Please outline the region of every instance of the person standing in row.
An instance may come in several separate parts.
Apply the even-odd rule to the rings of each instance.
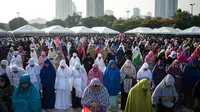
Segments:
[[[104,85],[107,89],[110,97],[110,104],[109,109],[114,110],[112,111],[116,111],[118,106],[118,94],[120,91],[120,72],[115,63],[114,60],[111,60],[108,65],[105,71],[104,76]]]
[[[56,71],[53,65],[47,57],[44,62],[44,65],[41,70],[40,75],[42,87],[42,103],[43,109],[54,109],[55,101],[55,92],[54,87],[55,85]]]
[[[56,81],[55,83],[56,95],[55,108],[58,109],[67,109],[71,107],[71,97],[70,99],[71,95],[71,72],[65,61],[66,60],[61,60],[56,74]]]

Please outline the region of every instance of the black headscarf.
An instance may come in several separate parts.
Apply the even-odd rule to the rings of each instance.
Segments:
[[[1,75],[0,76],[0,80],[4,80],[6,82],[4,87],[2,88],[5,88],[11,85],[10,81],[6,73],[5,73]]]

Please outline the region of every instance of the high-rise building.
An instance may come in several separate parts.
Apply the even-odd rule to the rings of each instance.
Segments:
[[[75,13],[77,13],[77,9],[75,4],[76,3],[72,2],[72,14]]]
[[[72,0],[56,0],[56,19],[59,19],[64,20],[70,15],[72,15]]]
[[[173,16],[176,11],[178,7],[178,0],[155,0],[155,16],[158,17],[167,18],[171,18]]]
[[[142,14],[140,14],[140,9],[136,7],[137,8],[133,8],[133,15],[134,17],[138,17]]]
[[[108,9],[104,11],[104,15],[114,15],[114,12],[111,10]]]
[[[94,17],[103,16],[104,14],[104,0],[86,0],[86,13],[87,17],[91,17],[89,16]]]

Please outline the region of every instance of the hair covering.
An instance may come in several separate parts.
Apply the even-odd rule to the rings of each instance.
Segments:
[[[139,55],[142,60],[142,55],[140,51],[140,49],[137,45],[134,49],[132,47],[132,55],[133,53],[132,58],[134,59],[137,54],[139,54]]]
[[[42,50],[41,55],[38,60],[38,63],[41,68],[42,68],[42,67],[44,64],[44,62],[47,57],[45,52],[43,51]]]
[[[151,83],[152,78],[152,74],[150,70],[149,69],[149,65],[146,63],[144,63],[140,69],[137,74],[137,81],[142,80],[140,79],[146,78],[150,80]],[[144,69],[147,69],[145,72]]]
[[[87,106],[94,112],[98,111],[99,112],[103,112],[106,110],[97,109],[97,110],[92,107],[89,106],[89,105],[93,102],[96,102],[100,104],[102,106],[100,107],[106,108],[109,104],[109,94],[107,90],[101,83],[97,78],[93,78],[95,79],[92,79],[90,83],[86,88],[83,94],[83,96],[81,102],[81,103],[83,106]],[[95,91],[95,93],[92,89],[93,86],[100,86],[100,90],[99,91]]]
[[[98,65],[99,69],[104,73],[104,72],[106,68],[106,66],[103,59],[102,54],[98,54],[98,56],[94,62],[94,63]],[[99,61],[100,56],[101,58]]]
[[[168,75],[160,82],[160,83],[156,88],[153,93],[152,96],[152,100],[153,104],[158,104],[159,102],[160,97],[161,99],[166,96],[169,96],[177,98],[175,99],[177,102],[178,98],[178,93],[176,92],[176,88],[174,86],[175,81],[173,77],[174,76]],[[175,104],[172,102],[168,101],[165,101],[161,102],[163,105],[169,108],[173,106]],[[168,89],[166,85],[171,85],[170,89],[169,87]]]
[[[159,60],[158,63],[157,63],[152,71],[152,90],[154,90],[157,86],[164,78],[167,74],[165,68],[165,64],[163,60]]]
[[[32,112],[32,111],[36,112],[40,112],[42,111],[41,106],[40,95],[38,90],[30,81],[30,76],[27,74],[20,77],[20,84],[16,89],[13,95],[12,100],[13,105],[14,109],[15,112]],[[24,83],[28,83],[28,86],[25,88],[24,88],[20,85]]]
[[[100,79],[100,81],[103,85],[103,72],[99,69],[97,64],[93,64],[93,68],[89,71],[88,75],[88,79],[87,84],[88,85],[93,78],[97,78],[99,81]]]
[[[153,51],[151,51],[147,54],[149,55],[146,55],[145,60],[146,63],[154,63],[156,58],[154,55]]]
[[[168,56],[174,59],[175,57],[176,59],[176,51],[172,51],[170,55]]]
[[[189,62],[192,60],[198,60],[198,59],[200,56],[200,47],[197,47],[195,50],[187,60]]]
[[[116,51],[116,47],[115,44],[112,44],[110,48],[110,50],[113,56],[114,54],[115,56],[117,49]]]
[[[177,58],[180,63],[187,63],[187,61],[186,52],[181,52],[178,57],[179,58]]]
[[[181,71],[181,63],[177,60],[176,60],[168,67],[167,72],[168,74],[172,74],[170,75],[176,76],[180,75]]]
[[[32,48],[30,49],[34,51],[30,53],[30,57],[34,59],[36,63],[37,61],[38,63],[38,56],[34,48]]]
[[[35,64],[35,60],[32,58],[31,57],[28,61],[29,66],[30,65],[34,65]]]
[[[152,108],[151,97],[149,91],[150,87],[150,83],[149,80],[145,79],[140,80],[133,88],[132,87],[128,95],[127,101],[126,104],[125,111],[123,112],[152,112]],[[146,92],[143,90],[147,90]]]
[[[45,63],[49,65],[48,67],[44,66],[42,68],[40,72],[40,75],[42,87],[44,92],[43,93],[43,108],[50,108],[50,109],[54,108],[55,104],[55,94],[54,87],[55,85],[56,71],[54,67],[48,58],[46,58],[44,62]]]
[[[1,75],[0,76],[0,80],[4,80],[5,82],[5,84],[3,88],[6,88],[10,86],[11,84],[11,83],[6,73],[5,73]],[[0,96],[1,96],[1,95],[0,94]]]
[[[8,65],[8,61],[6,60],[2,60],[1,63],[1,65],[6,65],[7,66]]]
[[[121,83],[124,82],[124,90],[127,94],[132,87],[132,83],[133,85],[132,79],[136,79],[136,70],[134,66],[133,66],[131,61],[130,60],[126,60],[126,61],[122,67],[120,71]],[[127,77],[129,78],[126,78]]]
[[[102,51],[101,49],[98,45],[95,50],[95,53],[98,54],[100,53],[101,55]]]
[[[66,90],[67,86],[67,82],[69,86],[71,84],[69,81],[66,81],[66,78],[70,78],[71,76],[71,72],[68,66],[67,65],[65,60],[61,60],[56,74],[58,74],[56,76],[55,89]],[[61,66],[65,68],[63,70],[61,67]],[[69,88],[71,87],[67,87]]]
[[[108,65],[105,71],[104,76],[104,85],[107,89],[109,93],[110,96],[114,96],[118,95],[118,94],[120,90],[120,72],[115,63],[114,60],[111,60]],[[114,68],[110,68],[110,67],[113,63],[114,64]]]

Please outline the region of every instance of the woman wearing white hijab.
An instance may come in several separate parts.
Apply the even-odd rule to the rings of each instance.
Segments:
[[[19,84],[19,81],[20,77],[26,73],[24,69],[15,65],[13,65],[11,69],[11,75],[9,76],[12,86],[13,84],[16,88]]]
[[[80,63],[79,64],[81,63],[79,57],[78,58],[77,53],[73,53],[73,58],[72,56],[69,63],[69,67],[72,68],[74,67],[76,63]]]
[[[151,83],[152,77],[152,73],[149,69],[149,65],[146,63],[144,63],[140,69],[137,74],[137,79],[138,83],[141,79],[147,78]]]
[[[98,55],[94,63],[95,64],[97,64],[102,73],[103,71],[103,74],[106,68],[106,66],[103,59],[102,54],[98,54]]]
[[[39,65],[37,64],[36,63],[34,59],[32,58],[31,57],[28,61],[28,65],[26,67],[26,73],[29,74],[31,83],[33,83],[36,87],[39,91],[40,89],[40,70],[41,70]]]
[[[178,99],[178,95],[176,91],[176,88],[174,86],[175,81],[173,77],[174,76],[168,75],[160,82],[160,83],[156,88],[154,91],[152,95],[152,102],[156,108],[156,112],[175,112],[174,104]]]
[[[140,51],[140,49],[137,45],[134,49],[132,45],[132,56],[133,60],[134,58],[137,54],[140,54],[140,58],[143,59],[142,55]]]
[[[48,59],[53,63],[55,58],[56,58],[57,55],[54,49],[52,48],[54,47],[50,47],[48,54]]]
[[[121,43],[118,48],[117,51],[121,48],[122,48],[123,52],[125,52],[125,48],[123,44],[124,43]]]
[[[67,109],[71,107],[71,97],[70,99],[71,95],[71,72],[65,61],[66,60],[61,60],[59,66],[57,70],[56,76],[56,80],[55,85],[56,95],[55,108],[58,109]]]
[[[35,62],[38,62],[38,58],[36,50],[33,48],[31,48],[31,50],[30,57],[34,59]]]
[[[82,95],[87,84],[87,74],[84,68],[84,67],[81,66],[80,63],[76,63],[72,70],[72,107],[75,108],[82,108],[81,103],[81,101]]]
[[[7,60],[3,60],[1,61],[0,70],[0,75],[3,75],[5,72],[9,78],[11,72],[10,70],[10,67],[8,65],[8,61]]]
[[[12,65],[17,65],[19,67],[23,68],[22,62],[22,58],[21,57],[18,53],[18,51],[15,51],[11,61],[10,63],[10,67],[14,66]]]

